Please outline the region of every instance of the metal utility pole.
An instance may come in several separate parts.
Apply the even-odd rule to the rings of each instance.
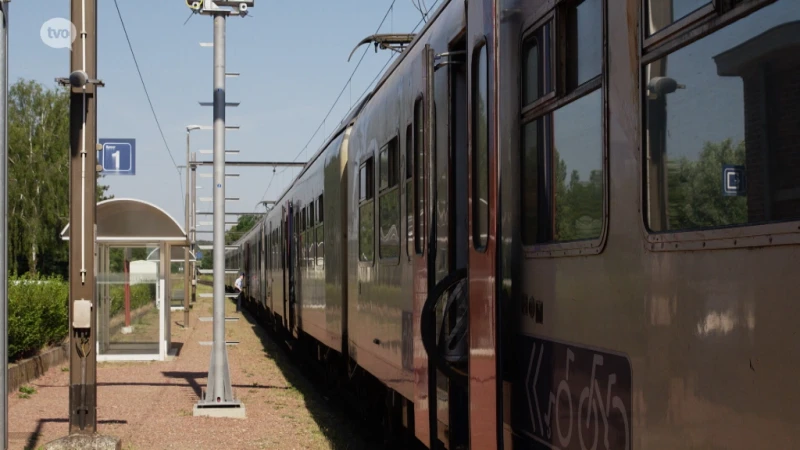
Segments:
[[[195,230],[196,224],[196,167],[194,164],[195,158],[195,154],[191,153],[190,169],[191,173],[190,177],[191,191],[191,210],[190,221],[191,243],[191,249],[197,256],[196,245],[196,234]],[[193,304],[196,300],[197,273],[197,257],[192,265],[192,283],[191,300]]]
[[[2,361],[2,367],[0,371],[0,386],[3,394],[0,400],[0,409],[2,413],[0,420],[0,444],[3,450],[8,449],[8,388],[7,384],[8,364],[7,300],[8,273],[7,256],[8,252],[7,225],[7,202],[8,198],[7,181],[7,170],[8,152],[7,129],[8,117],[7,112],[8,98],[8,48],[7,44],[8,30],[8,10],[9,6],[7,0],[0,0],[0,21],[2,25],[0,32],[0,81],[0,113],[2,117],[2,130],[0,130],[0,198],[2,198],[2,207],[0,207],[0,215],[3,219],[2,231],[0,255],[0,304],[0,335],[2,339],[2,345],[0,345],[0,357]]]
[[[86,80],[82,83],[72,83],[70,105],[70,140],[71,144],[70,169],[70,237],[69,244],[70,322],[70,358],[69,433],[96,433],[96,340],[94,311],[92,305],[95,298],[96,283],[94,269],[95,252],[96,172],[97,83],[90,83]],[[71,56],[71,73],[82,72],[88,77],[97,78],[97,18],[96,14],[97,0],[71,0],[71,18],[79,34],[73,42]]]
[[[102,82],[97,79],[97,0],[71,0],[71,21],[78,33],[72,44],[71,59],[71,73],[68,80],[60,79],[59,83],[70,85],[70,183],[69,290],[70,381],[69,396],[69,436],[50,443],[45,448],[71,448],[76,445],[82,445],[86,448],[121,448],[121,443],[118,438],[97,435],[96,332],[97,323],[96,312],[93,306],[96,296],[96,282],[95,271],[97,156],[97,91]]]
[[[213,17],[214,40],[213,75],[213,158],[214,162],[213,191],[214,228],[213,243],[213,337],[207,388],[202,398],[195,406],[193,415],[203,415],[219,417],[232,417],[245,418],[245,406],[233,397],[225,339],[225,292],[224,287],[225,259],[224,255],[225,241],[225,123],[226,94],[225,89],[226,74],[225,69],[225,22],[228,15],[235,14],[245,15],[248,7],[253,6],[253,1],[217,1],[205,0],[202,4],[198,1],[190,4],[191,8]],[[235,6],[236,10],[222,9]]]
[[[185,204],[185,228],[187,235],[187,240],[184,253],[184,328],[189,328],[189,321],[190,319],[189,312],[190,304],[189,306],[190,277],[189,273],[190,267],[189,259],[190,253],[190,241],[189,237],[190,229],[190,211],[189,213],[191,196],[190,183],[190,135],[191,129],[187,126],[186,133],[186,181]]]

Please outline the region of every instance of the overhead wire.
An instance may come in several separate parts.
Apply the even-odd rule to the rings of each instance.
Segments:
[[[356,66],[324,118],[304,147],[298,152],[292,161],[293,162],[305,151],[324,124],[348,86],[351,86],[353,77],[369,49],[367,45]],[[354,104],[358,104],[371,88],[398,53],[393,52],[387,61],[358,98]],[[439,0],[434,0],[431,6],[426,12],[419,11],[422,13],[422,17],[412,30],[413,34],[426,19],[427,14],[438,4]],[[379,32],[388,15],[392,12],[396,0],[393,0],[388,9],[381,22],[376,29],[375,34]],[[270,182],[261,197],[261,201],[263,201],[275,177],[289,168],[283,168],[272,176]]]
[[[183,191],[183,185],[181,181],[181,173],[169,147],[156,113],[144,80],[129,37],[117,0],[113,0],[127,41],[137,72],[141,82],[152,113],[161,136],[165,146],[179,177],[179,184],[182,200],[184,203],[184,207],[186,209],[185,198]]]
[[[319,131],[325,124],[332,111],[338,103],[346,89],[350,86],[353,78],[365,57],[370,46],[366,46],[365,49],[353,70],[320,124],[309,139],[305,145],[295,156],[292,160],[292,162],[296,161],[299,156],[305,151]],[[377,28],[374,34],[378,33],[389,15],[393,10],[396,0],[392,0],[390,5]],[[262,195],[261,200],[262,202],[272,183],[272,180]],[[288,168],[284,168],[279,172],[271,177],[273,180],[278,174],[282,174]]]

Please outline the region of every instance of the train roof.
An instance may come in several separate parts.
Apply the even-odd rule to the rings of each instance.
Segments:
[[[409,49],[413,48],[427,31],[436,24],[436,20],[450,2],[450,0],[444,0],[426,22],[422,29],[417,33],[413,39],[399,56],[393,62],[381,77],[375,87],[366,94],[363,99],[350,109],[334,130],[318,149],[315,153],[306,163],[303,168],[286,187],[277,198],[276,203],[283,201],[287,194],[297,182],[308,170],[330,144],[334,140],[358,119],[358,117],[365,107],[374,96],[374,95],[392,75],[406,58]],[[252,230],[256,229],[269,216],[267,212],[252,229],[231,244],[234,245],[239,245],[249,237]]]

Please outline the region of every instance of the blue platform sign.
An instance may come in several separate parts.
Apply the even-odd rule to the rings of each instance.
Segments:
[[[98,161],[102,166],[104,174],[129,175],[135,175],[135,139],[100,139],[99,142],[102,146],[102,150],[98,154]]]
[[[197,260],[198,260],[202,259],[203,255],[203,253],[199,251],[197,251],[195,256]]]
[[[723,165],[723,194],[726,196],[744,196],[747,194],[746,177],[746,170],[744,165]]]

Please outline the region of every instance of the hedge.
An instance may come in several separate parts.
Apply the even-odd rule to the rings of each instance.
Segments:
[[[10,363],[34,355],[47,346],[59,343],[68,335],[68,310],[69,284],[59,276],[47,277],[27,274],[22,276],[9,275],[8,292],[8,350]],[[136,284],[130,286],[131,311],[146,305],[155,299],[155,284]],[[111,317],[124,312],[124,285],[113,285],[110,290],[111,300]]]
[[[133,311],[147,304],[155,299],[155,284],[134,284],[130,286],[130,310]],[[111,305],[110,316],[114,317],[119,313],[124,311],[124,285],[112,285],[110,289]]]
[[[30,276],[32,275],[16,276],[9,275],[8,288],[8,347],[9,361],[13,361],[34,355],[40,350],[46,346],[58,343],[68,335],[68,304],[69,288],[67,283],[60,277]]]

